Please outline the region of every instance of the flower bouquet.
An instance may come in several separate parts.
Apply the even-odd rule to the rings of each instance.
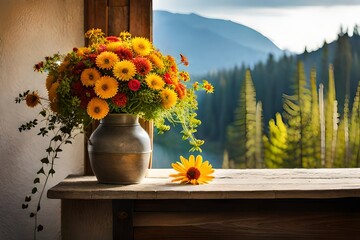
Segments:
[[[141,37],[133,37],[129,32],[123,32],[116,36],[107,36],[99,29],[91,29],[84,34],[88,41],[88,46],[77,48],[66,54],[57,53],[34,66],[35,71],[48,73],[45,86],[48,91],[48,97],[40,97],[37,91],[26,91],[22,93],[14,100],[18,103],[25,101],[28,107],[40,106],[39,115],[34,119],[20,126],[19,131],[29,130],[35,127],[41,122],[38,135],[45,136],[53,133],[44,158],[40,159],[42,165],[37,173],[40,177],[34,179],[35,186],[32,190],[32,194],[37,193],[41,175],[45,176],[44,186],[42,188],[36,211],[31,213],[30,217],[37,217],[37,213],[40,209],[40,201],[49,177],[55,173],[54,162],[61,150],[62,145],[70,143],[75,136],[86,131],[87,127],[94,121],[104,119],[109,113],[125,113],[134,115],[153,122],[159,133],[170,130],[170,124],[181,124],[183,139],[188,140],[191,146],[190,151],[201,151],[200,147],[205,141],[194,138],[194,133],[201,122],[196,118],[197,102],[195,92],[199,90],[204,90],[209,93],[213,92],[213,86],[205,80],[201,82],[190,83],[190,75],[185,71],[180,71],[178,67],[182,64],[187,67],[189,61],[182,54],[178,63],[173,56],[164,55],[152,45],[148,39]],[[27,196],[22,208],[27,208],[32,196]],[[37,231],[41,230],[42,226],[35,223]]]

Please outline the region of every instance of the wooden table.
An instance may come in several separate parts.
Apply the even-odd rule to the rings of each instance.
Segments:
[[[172,183],[168,176],[172,169],[151,169],[141,184],[123,186],[99,184],[94,177],[79,177],[71,176],[48,191],[48,198],[62,199],[62,239],[127,239],[147,239],[151,240],[164,239],[265,239],[360,239],[360,169],[280,169],[272,170],[266,169],[254,170],[216,170],[214,181],[206,185],[183,185]]]

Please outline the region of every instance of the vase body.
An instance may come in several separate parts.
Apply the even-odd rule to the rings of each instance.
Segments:
[[[138,117],[127,114],[111,114],[100,121],[100,125],[95,130],[90,137],[88,145],[89,158],[91,167],[95,175],[100,183],[119,184],[131,184],[138,183],[144,178],[148,168],[151,152],[152,152],[150,138],[146,131],[141,127],[138,121]]]

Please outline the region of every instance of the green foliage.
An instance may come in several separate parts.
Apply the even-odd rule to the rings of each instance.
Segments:
[[[349,167],[360,167],[360,80],[358,84],[358,85],[351,112],[349,131],[349,144],[350,158]]]
[[[256,109],[256,96],[250,72],[250,70],[246,70],[245,79],[241,87],[239,101],[237,109],[235,111],[235,119],[232,125],[228,129],[228,143],[229,155],[230,159],[234,161],[237,166],[243,168],[256,168]]]
[[[325,144],[326,148],[325,163],[325,167],[332,167],[334,161],[337,131],[338,114],[337,113],[337,105],[335,89],[335,85],[333,69],[332,64],[329,67],[329,78],[327,95],[325,105],[326,112],[325,113]]]
[[[58,158],[58,154],[62,151],[62,145],[65,144],[71,143],[71,139],[74,139],[76,135],[80,133],[82,128],[81,124],[76,120],[74,116],[66,116],[67,120],[65,123],[64,120],[65,116],[61,116],[57,115],[43,107],[39,114],[43,117],[42,123],[45,126],[39,128],[38,136],[47,137],[49,132],[53,134],[48,146],[45,150],[46,154],[43,158],[40,159],[41,167],[37,172],[37,176],[33,181],[34,185],[31,190],[31,195],[26,195],[22,207],[23,209],[27,209],[32,200],[37,198],[34,208],[37,209],[30,212],[29,217],[34,219],[34,240],[37,236],[37,232],[43,231],[43,226],[38,223],[38,212],[40,211],[42,199],[50,176],[52,177],[55,172],[54,168],[56,159]],[[22,125],[19,129],[20,132],[34,128],[38,125],[38,120],[36,119]],[[19,103],[25,100],[24,95],[20,99],[16,99],[16,102]],[[38,186],[42,183],[42,186]],[[66,123],[71,125],[64,124]]]
[[[312,155],[313,149],[311,142],[313,135],[311,127],[311,93],[307,86],[304,69],[304,66],[302,62],[298,62],[294,85],[293,84],[294,91],[294,95],[284,95],[284,116],[289,126],[288,131],[288,147],[289,155],[291,155],[291,160],[288,161],[288,166],[293,167],[314,167],[316,164],[315,160]]]
[[[321,165],[321,136],[320,121],[319,100],[317,91],[316,76],[316,72],[315,68],[312,68],[311,71],[310,75],[311,93],[311,130],[312,134],[311,141],[311,145],[313,149],[311,158],[312,157],[314,161],[314,165],[310,167],[320,167]]]
[[[271,119],[268,126],[269,130],[268,136],[264,135],[263,137],[264,147],[264,160],[266,168],[276,168],[285,167],[288,157],[288,143],[287,145],[288,138],[287,127],[283,121],[280,113],[276,113],[275,120]]]

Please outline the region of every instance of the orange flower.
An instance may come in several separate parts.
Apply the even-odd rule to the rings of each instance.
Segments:
[[[184,55],[180,54],[181,60],[181,62],[185,65],[183,66],[188,66],[189,64],[188,60]]]
[[[40,102],[40,98],[37,92],[34,91],[34,92],[27,94],[25,99],[26,101],[27,106],[31,107],[32,108],[39,104]]]
[[[185,85],[184,85],[180,83],[176,85],[175,90],[177,94],[179,99],[183,99],[186,95],[186,89]]]

